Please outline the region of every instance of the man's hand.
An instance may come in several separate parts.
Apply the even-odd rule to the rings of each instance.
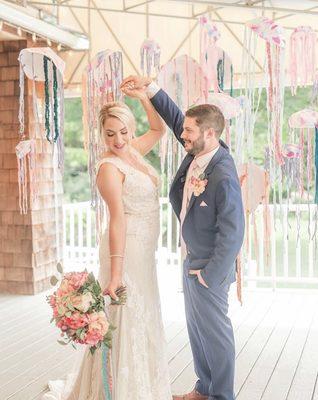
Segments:
[[[129,89],[143,89],[149,85],[152,81],[152,79],[147,77],[130,75],[121,82],[120,88],[122,89],[125,87]]]
[[[204,280],[201,275],[201,270],[189,270],[189,274],[192,275],[197,275],[197,276],[199,283],[203,285],[204,287],[209,288],[209,287]]]
[[[130,97],[139,99],[140,100],[148,100],[147,94],[146,93],[144,89],[141,89],[131,88],[131,86],[127,84],[128,85],[124,85],[121,89],[124,94]]]

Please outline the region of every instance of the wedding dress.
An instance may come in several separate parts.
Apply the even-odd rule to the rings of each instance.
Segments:
[[[143,158],[138,152],[134,151],[139,163],[147,168],[148,174],[144,173],[128,164],[116,156],[107,157],[98,162],[97,169],[104,163],[110,163],[114,165],[124,174],[123,191],[123,200],[127,229],[123,271],[123,282],[127,288],[127,303],[123,306],[109,306],[110,321],[116,328],[113,334],[113,347],[111,353],[112,377],[112,400],[172,400],[166,350],[166,345],[162,321],[155,263],[155,253],[159,232],[159,178],[154,168],[147,164]],[[42,400],[108,400],[104,392],[102,373],[102,350],[97,350],[92,356],[87,348],[83,357],[77,376],[63,385],[54,381],[49,383],[50,392],[43,396]],[[101,238],[99,251],[100,257],[100,266],[99,279],[103,289],[110,278],[109,235],[107,228]]]

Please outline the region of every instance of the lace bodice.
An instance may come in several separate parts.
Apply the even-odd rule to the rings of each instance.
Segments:
[[[154,214],[159,212],[159,195],[160,179],[155,169],[144,160],[144,159],[136,150],[132,149],[132,151],[137,158],[139,162],[147,168],[148,174],[145,173],[133,167],[115,155],[104,158],[99,161],[96,166],[96,170],[97,174],[101,165],[105,163],[110,163],[116,166],[125,176],[123,184],[123,192],[122,196],[125,213],[127,217],[127,233],[136,233],[136,230],[141,231],[143,226],[146,225],[146,230],[149,230],[149,224],[153,223],[158,220],[154,216]],[[136,218],[139,218],[139,224],[136,224]]]

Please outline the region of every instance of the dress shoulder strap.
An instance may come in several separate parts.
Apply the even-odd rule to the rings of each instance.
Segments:
[[[95,166],[96,174],[97,175],[99,170],[102,164],[109,163],[115,166],[116,166],[117,169],[125,175],[127,174],[127,167],[123,161],[120,158],[116,157],[105,157],[98,161]]]

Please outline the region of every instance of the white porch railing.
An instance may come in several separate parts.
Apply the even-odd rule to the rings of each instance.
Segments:
[[[250,250],[245,261],[244,274],[244,280],[250,286],[256,285],[265,287],[290,286],[304,287],[304,285],[318,287],[318,266],[317,247],[318,231],[316,237],[314,234],[317,227],[317,205],[302,205],[278,206],[275,213],[272,205],[270,206],[271,230],[270,237],[271,261],[269,266],[265,266],[262,207],[258,209],[256,213],[258,258],[258,264],[255,259],[254,232],[253,224],[249,226],[251,242]],[[64,263],[70,268],[87,266],[93,269],[98,266],[98,252],[95,233],[95,217],[89,202],[66,204],[63,208],[64,224],[63,234],[64,238]],[[167,198],[160,198],[160,234],[158,246],[157,257],[161,264],[179,265],[180,253],[178,245],[179,239],[179,225]]]

